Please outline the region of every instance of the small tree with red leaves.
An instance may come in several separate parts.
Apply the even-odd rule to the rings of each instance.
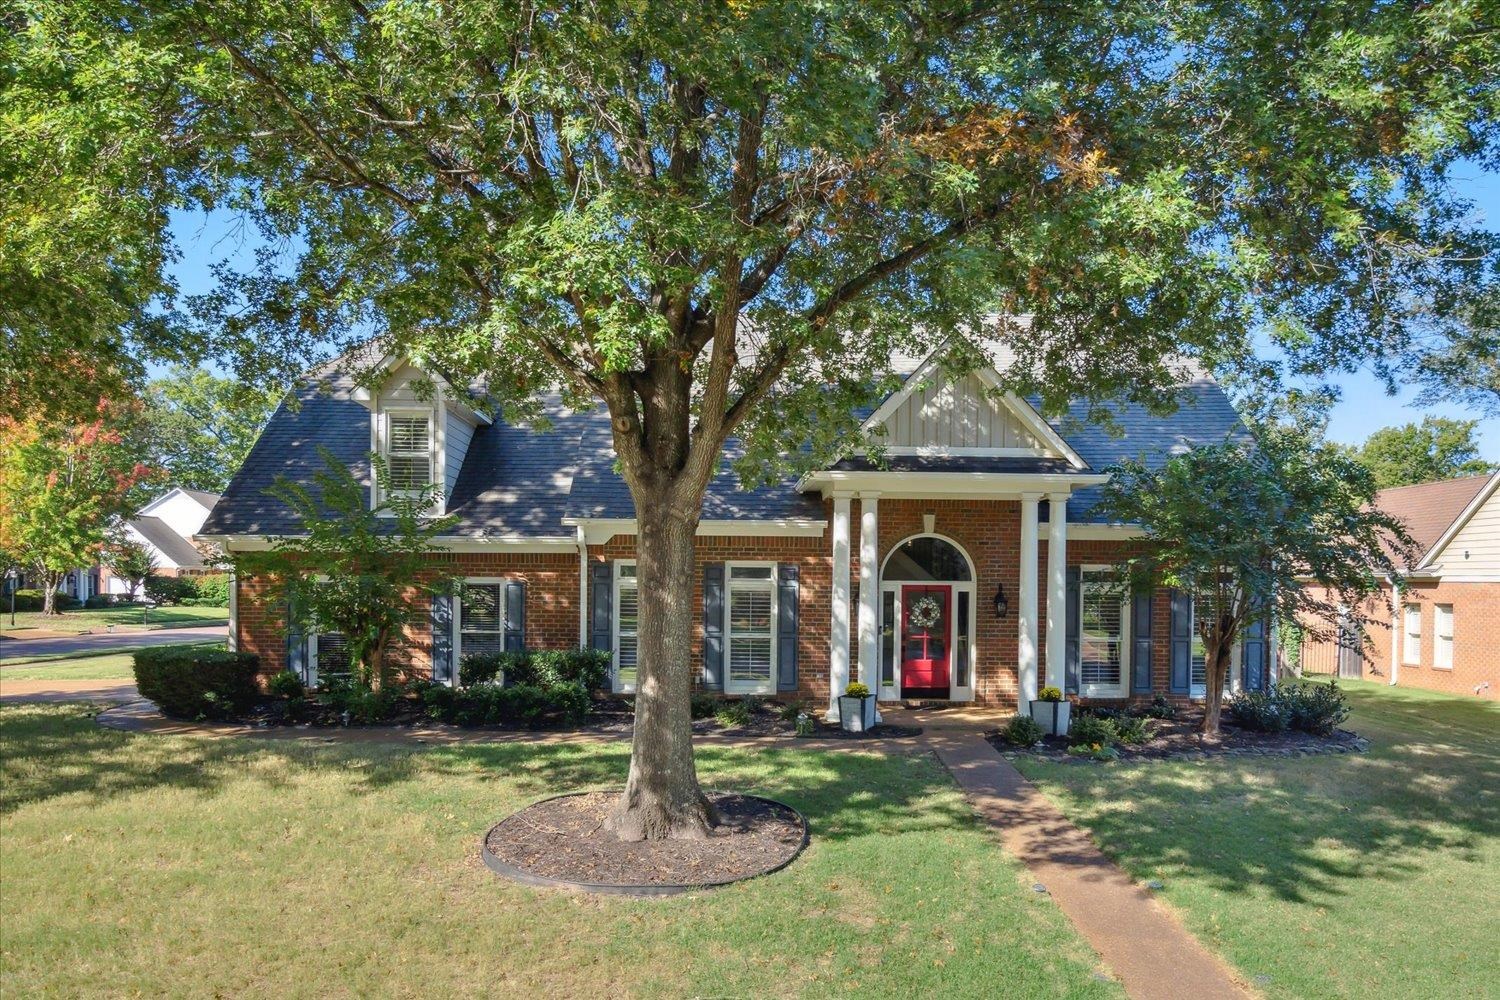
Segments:
[[[81,424],[58,424],[0,418],[0,548],[13,554],[40,579],[44,596],[43,615],[58,614],[54,593],[68,570],[94,562],[107,541],[111,524],[132,508],[137,488],[156,479],[159,472],[141,461],[139,447],[129,430],[136,414],[132,406],[100,400],[94,420]]]

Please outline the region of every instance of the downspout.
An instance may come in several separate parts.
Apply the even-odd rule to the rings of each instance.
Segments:
[[[1401,612],[1401,602],[1400,587],[1394,578],[1391,578],[1391,592],[1390,667],[1388,685],[1397,686],[1400,657],[1398,640],[1400,633],[1404,628]]]
[[[589,648],[588,625],[589,614],[588,603],[589,590],[588,581],[589,572],[588,550],[585,527],[578,524],[575,528],[579,557],[579,585],[578,596],[579,618],[579,648]]]

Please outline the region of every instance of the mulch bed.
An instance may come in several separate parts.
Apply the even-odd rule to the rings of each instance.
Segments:
[[[624,842],[605,829],[605,817],[617,800],[619,791],[597,791],[549,798],[519,811],[490,829],[484,843],[488,863],[500,873],[530,881],[613,891],[637,889],[647,894],[682,888],[705,887],[746,879],[778,870],[795,858],[806,844],[806,823],[795,809],[758,796],[712,791],[706,793],[719,812],[720,822],[708,839]]]
[[[794,721],[783,719],[775,706],[760,704],[752,711],[748,722],[743,725],[725,726],[714,717],[696,718],[692,724],[694,735],[719,735],[746,738],[790,738],[796,735]],[[813,718],[814,730],[810,738],[823,740],[836,739],[855,741],[878,739],[910,739],[922,734],[921,727],[903,726],[881,723],[869,731],[860,733],[843,731],[837,724],[828,723],[816,714]],[[626,702],[612,706],[601,701],[599,709],[584,728],[587,732],[629,733],[633,725],[633,716]]]
[[[1224,717],[1217,737],[1206,737],[1200,732],[1201,714],[1190,713],[1171,720],[1153,720],[1154,733],[1146,743],[1132,746],[1119,744],[1115,747],[1121,761],[1184,759],[1204,759],[1217,756],[1291,757],[1332,753],[1364,752],[1369,742],[1353,732],[1341,729],[1328,736],[1317,736],[1297,731],[1266,733],[1243,729]],[[1091,758],[1067,754],[1067,739],[1049,736],[1033,748],[1020,748],[1006,742],[998,729],[984,734],[987,741],[1004,756],[1032,756],[1068,762],[1091,762]]]

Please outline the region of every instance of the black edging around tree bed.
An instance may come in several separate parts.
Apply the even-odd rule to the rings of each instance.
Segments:
[[[501,828],[531,810],[562,799],[603,794],[619,795],[620,789],[593,789],[544,797],[533,802],[490,827],[481,840],[481,858],[492,872],[519,883],[535,887],[572,889],[591,893],[640,897],[661,897],[715,888],[772,874],[785,868],[798,858],[810,842],[808,822],[800,811],[780,801],[765,796],[705,789],[705,795],[718,799],[733,798],[758,801],[790,814],[800,828],[800,837],[790,854],[768,867],[723,879],[676,883],[591,882],[538,874],[498,857],[490,848],[490,842]]]

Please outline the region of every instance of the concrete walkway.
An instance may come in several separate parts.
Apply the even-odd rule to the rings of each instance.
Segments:
[[[149,631],[119,631],[111,633],[104,632],[42,638],[14,638],[0,639],[0,670],[8,663],[36,657],[78,653],[96,653],[170,644],[221,641],[227,637],[227,626],[222,625],[163,628]]]
[[[0,703],[92,701],[127,702],[138,700],[140,696],[132,680],[7,680],[0,671]]]
[[[1020,859],[1136,1000],[1205,1000],[1256,995],[1239,983],[1225,963],[1206,950],[1147,889],[1140,887],[982,738],[979,731],[957,719],[936,724],[924,717],[927,728],[922,740],[950,771],[975,809],[997,832],[1006,849]]]

